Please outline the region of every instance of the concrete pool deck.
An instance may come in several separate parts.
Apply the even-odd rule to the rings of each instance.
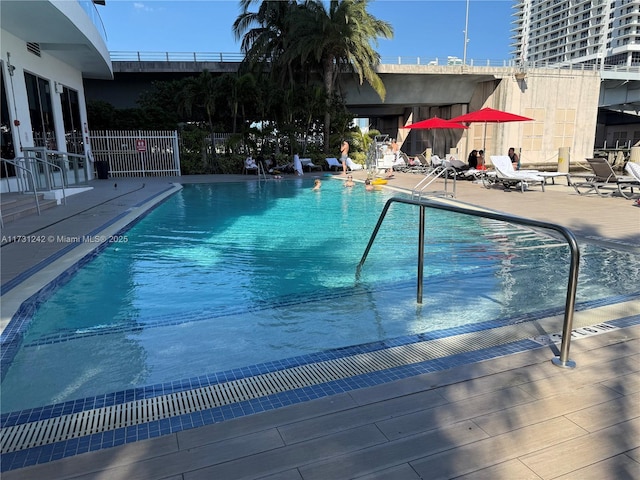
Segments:
[[[347,478],[387,479],[438,478],[542,478],[619,479],[640,477],[640,327],[633,326],[573,341],[570,356],[579,366],[574,370],[559,369],[550,363],[555,348],[550,346],[339,394],[206,426],[2,473],[4,478],[123,478],[175,479],[220,478],[338,479]],[[70,204],[4,225],[2,236],[19,239],[2,248],[2,285],[12,286],[9,293],[35,287],[37,275],[51,266],[47,259],[64,251],[77,236],[103,234],[94,230],[108,222],[114,233],[152,197],[156,199],[171,193],[172,183],[233,181],[255,179],[246,175],[104,180],[91,182],[94,190],[68,198]],[[626,199],[580,196],[567,185],[550,185],[543,194],[538,187],[526,192],[486,189],[470,182],[457,182],[457,200],[490,209],[563,225],[574,231],[579,240],[640,253],[640,209]],[[387,186],[410,190],[421,179],[420,175],[398,173]],[[44,243],[30,243],[21,239],[22,234],[44,239]],[[364,179],[364,172],[354,172],[355,179]],[[5,319],[5,291],[1,308]],[[370,232],[363,232],[363,247]]]

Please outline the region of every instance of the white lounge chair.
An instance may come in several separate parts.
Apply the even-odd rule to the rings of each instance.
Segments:
[[[360,164],[355,163],[351,158],[347,158],[346,160],[346,164],[349,170],[354,171],[358,170],[362,170],[364,167]]]
[[[640,164],[632,163],[634,162],[628,161],[625,167],[626,172],[638,182],[640,182]]]
[[[243,164],[243,174],[253,173],[258,174],[260,173],[259,170],[258,164],[255,163],[254,159],[250,156],[245,159],[245,160]]]
[[[630,176],[634,179],[636,183],[635,185],[640,187],[640,164],[634,163],[630,161],[628,161],[625,167],[626,172],[630,174]],[[633,188],[632,191],[633,193]]]
[[[495,177],[496,182],[502,183],[505,188],[509,188],[513,186],[518,187],[518,185],[523,193],[529,185],[539,183],[541,186],[543,192],[546,179],[538,174],[541,172],[531,171],[516,171],[513,167],[511,160],[508,156],[491,156],[491,161],[495,169],[496,174]]]

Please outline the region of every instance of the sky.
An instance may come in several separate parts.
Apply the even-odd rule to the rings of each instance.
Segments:
[[[107,33],[107,47],[110,52],[204,52],[240,53],[240,42],[233,37],[232,26],[240,12],[239,1],[219,0],[174,1],[164,0],[106,0],[106,6],[96,6]],[[407,59],[419,57],[422,64],[437,58],[442,65],[447,56],[463,57],[466,8],[467,0],[371,0],[369,11],[372,15],[391,24],[395,33],[392,40],[380,39],[376,48],[384,63],[395,63],[400,56],[403,63],[414,63]],[[514,11],[510,0],[469,0],[467,58],[477,64],[489,61],[493,64],[511,58],[509,45]],[[255,5],[250,11],[257,11]]]

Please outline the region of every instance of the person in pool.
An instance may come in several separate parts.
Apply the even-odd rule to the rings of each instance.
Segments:
[[[369,191],[373,191],[374,190],[374,186],[372,184],[370,179],[366,179],[364,183],[365,185],[365,190]]]
[[[311,189],[314,191],[319,191],[321,188],[321,180],[317,178],[314,181],[314,187]]]
[[[347,187],[353,187],[355,184],[353,180],[353,179],[352,175],[348,175],[347,179],[344,183],[344,186]]]

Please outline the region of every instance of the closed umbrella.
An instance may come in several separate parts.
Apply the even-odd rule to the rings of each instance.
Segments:
[[[433,143],[435,146],[435,129],[467,129],[468,127],[464,125],[447,120],[442,119],[437,117],[432,117],[432,118],[425,120],[420,121],[409,125],[404,126],[403,128],[420,129],[433,129]]]
[[[486,137],[486,123],[502,123],[522,121],[532,121],[533,119],[526,117],[503,111],[494,109],[488,107],[480,110],[462,115],[449,120],[452,122],[467,123],[471,123],[484,122],[483,149],[485,149]]]

